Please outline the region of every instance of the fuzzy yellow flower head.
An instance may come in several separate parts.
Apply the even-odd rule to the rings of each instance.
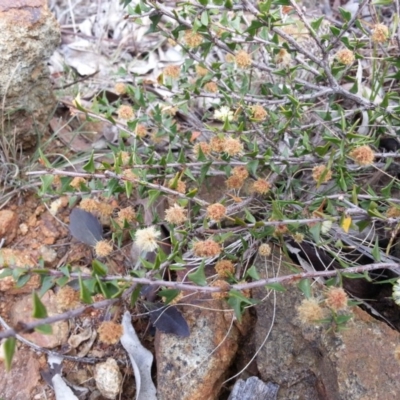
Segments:
[[[134,112],[131,106],[127,105],[122,105],[118,108],[117,112],[118,116],[120,119],[129,120],[133,118],[134,116]]]
[[[269,182],[264,179],[259,179],[253,183],[252,188],[252,189],[255,193],[264,194],[268,193],[270,191],[271,185]]]
[[[263,257],[267,257],[271,255],[272,250],[270,245],[266,243],[263,243],[259,246],[258,251],[259,255]]]
[[[198,241],[193,244],[193,251],[196,257],[214,257],[220,254],[222,250],[221,251],[221,246],[216,242],[211,239],[208,239],[204,241]]]
[[[352,150],[349,154],[350,157],[353,158],[356,163],[360,165],[365,166],[373,164],[375,156],[375,154],[373,150],[368,145],[364,145],[356,148]]]
[[[220,109],[215,111],[214,114],[214,118],[223,122],[228,121],[232,121],[234,117],[234,115],[233,111],[231,111],[229,107],[225,106],[222,106]]]
[[[275,58],[275,62],[280,66],[286,67],[290,65],[291,61],[291,57],[290,53],[288,53],[286,49],[283,48],[279,50],[279,51]]]
[[[176,202],[174,205],[169,208],[165,211],[165,219],[168,223],[172,224],[177,225],[183,224],[187,219],[187,210],[186,210],[178,204]]]
[[[56,302],[60,309],[64,311],[64,310],[68,310],[76,308],[79,304],[80,302],[80,298],[79,291],[75,290],[74,290],[71,286],[67,285],[63,287],[57,292],[56,298]]]
[[[305,237],[304,234],[300,233],[301,232],[297,232],[292,236],[295,242],[297,243],[301,243],[303,242]]]
[[[262,121],[266,119],[268,115],[267,111],[260,105],[258,104],[251,107],[252,114],[252,118],[257,121]]]
[[[248,68],[251,64],[252,60],[251,61],[251,56],[245,51],[244,50],[240,50],[236,55],[235,57],[235,61],[238,66],[243,69],[244,69]]]
[[[176,65],[168,65],[168,66],[164,68],[163,73],[164,76],[167,77],[174,79],[176,79],[179,77],[181,69],[180,66]]]
[[[217,221],[221,221],[226,215],[226,207],[223,205],[219,203],[215,203],[210,205],[207,207],[207,217],[213,220]]]
[[[81,187],[81,185],[85,185],[87,180],[82,177],[76,177],[71,181],[70,186],[77,190],[79,190]]]
[[[126,85],[124,83],[120,82],[118,82],[117,84],[116,82],[114,89],[117,94],[121,95],[126,93]]]
[[[389,36],[389,31],[388,27],[382,24],[376,24],[372,30],[372,34],[371,38],[374,43],[382,43],[386,42]]]
[[[330,287],[325,294],[326,300],[325,298],[325,302],[326,306],[336,312],[347,308],[348,297],[346,293],[343,288],[339,287]]]
[[[213,282],[212,282],[210,286],[213,287],[217,287],[221,289],[221,291],[217,292],[212,292],[211,296],[212,296],[213,299],[224,299],[228,297],[228,291],[230,290],[230,286],[229,283],[223,280],[217,280]]]
[[[198,76],[202,77],[206,75],[207,75],[208,71],[207,69],[199,65],[196,65],[195,69]]]
[[[150,227],[142,229],[137,230],[135,234],[135,238],[134,242],[137,247],[143,251],[150,252],[156,250],[158,247],[157,239],[159,238],[161,234],[154,226],[150,226]]]
[[[353,64],[355,60],[355,56],[353,52],[350,50],[346,48],[346,49],[339,50],[336,54],[336,57],[339,61],[341,63],[348,66]]]
[[[122,325],[116,323],[111,321],[103,321],[98,328],[99,340],[100,341],[106,344],[116,344],[119,340],[121,337],[123,333],[123,329]]]
[[[307,324],[314,323],[324,318],[324,311],[318,303],[316,299],[304,299],[299,307],[297,307],[298,316],[300,320],[303,324]]]
[[[194,48],[199,46],[203,41],[203,37],[197,32],[195,32],[191,30],[187,30],[184,34],[184,40],[187,46],[191,48]]]
[[[138,137],[142,138],[146,136],[147,132],[147,127],[141,124],[137,124],[135,131],[135,133]]]
[[[204,85],[204,89],[206,92],[213,93],[217,93],[218,91],[218,85],[214,82],[209,82]]]
[[[400,208],[394,206],[390,206],[392,207],[389,207],[385,214],[387,218],[396,218],[400,217]]]
[[[112,251],[113,249],[112,245],[108,242],[104,240],[102,240],[97,242],[94,248],[95,250],[96,255],[99,257],[105,257],[109,255]]]
[[[230,260],[221,260],[216,263],[215,268],[216,271],[219,277],[224,278],[228,277],[234,274],[235,270],[235,268],[233,264]]]
[[[312,176],[315,182],[317,182],[324,183],[328,181],[332,178],[332,174],[331,170],[327,169],[327,167],[323,165],[317,165],[319,166],[315,166],[312,171]],[[324,173],[325,175],[321,180],[321,178],[323,175]]]

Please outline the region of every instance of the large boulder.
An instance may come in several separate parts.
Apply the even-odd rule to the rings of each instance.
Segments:
[[[2,110],[0,123],[4,130],[1,134],[9,136],[9,140],[15,145],[20,145],[24,148],[29,148],[36,144],[38,133],[43,131],[45,125],[55,106],[55,98],[53,94],[46,61],[51,55],[60,41],[60,29],[56,20],[49,10],[46,0],[2,0],[0,4],[0,54],[0,97]]]

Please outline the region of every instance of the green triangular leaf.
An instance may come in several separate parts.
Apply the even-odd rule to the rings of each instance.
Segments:
[[[9,372],[11,368],[12,361],[15,350],[16,343],[16,339],[13,337],[9,338],[7,338],[4,344],[4,348],[5,364],[7,372]]]
[[[202,261],[202,262],[195,272],[189,274],[188,276],[189,280],[190,280],[200,286],[206,286],[207,284],[205,273],[204,271],[205,265],[204,261]]]
[[[39,297],[35,291],[34,291],[32,296],[33,304],[33,311],[32,316],[35,318],[45,318],[48,316],[46,308],[41,301]]]

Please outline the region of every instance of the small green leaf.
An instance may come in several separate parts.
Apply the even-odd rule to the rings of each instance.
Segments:
[[[88,289],[84,283],[82,279],[81,275],[79,275],[79,279],[80,295],[80,300],[86,304],[92,304],[92,298],[90,293]]]
[[[252,265],[247,271],[246,276],[248,276],[255,280],[259,280],[260,278],[260,277],[255,266],[256,265]]]
[[[205,262],[203,260],[202,262],[195,272],[188,274],[188,279],[200,286],[206,286],[207,284],[206,278],[204,270],[205,266]]]
[[[94,162],[93,151],[92,153],[89,160],[88,161],[83,167],[84,170],[89,173],[94,173],[95,171],[95,167]]]
[[[315,20],[311,21],[310,25],[315,31],[319,31],[317,30],[319,29],[321,24],[324,19],[324,17],[323,16]]]
[[[372,251],[372,255],[374,259],[376,262],[380,262],[381,260],[381,253],[379,245],[378,237],[376,237],[376,238],[373,250]]]
[[[10,276],[12,276],[12,270],[9,268],[4,268],[0,274],[0,279]],[[2,264],[4,263],[0,263],[0,267]]]
[[[338,8],[341,15],[341,16],[345,22],[349,22],[350,21],[352,16],[350,11],[348,11],[341,7]]]
[[[52,166],[51,164],[45,156],[41,149],[39,148],[38,150],[40,159],[43,164],[44,164],[46,168],[51,168]]]
[[[13,357],[15,351],[16,343],[16,339],[13,337],[9,338],[7,338],[4,344],[4,351],[6,371],[8,372],[11,370],[11,366]]]
[[[44,325],[40,325],[36,327],[35,326],[35,331],[36,331],[43,334],[51,335],[53,333],[52,328],[53,327],[49,324],[42,324]]]
[[[171,302],[174,298],[178,296],[181,291],[177,289],[163,289],[158,292],[158,295],[165,297],[165,304],[167,304]]]
[[[299,289],[301,290],[304,295],[305,295],[306,299],[310,299],[311,297],[311,284],[309,279],[302,279],[298,284]]]
[[[200,17],[201,22],[204,26],[208,26],[209,22],[209,18],[208,13],[207,11],[203,11],[202,15],[201,13],[201,19]]]
[[[108,266],[95,259],[92,262],[92,267],[93,271],[92,274],[95,275],[103,276],[107,275],[108,271]]]
[[[278,283],[270,283],[265,285],[267,289],[270,289],[279,292],[285,292],[286,290],[286,289],[282,284]]]
[[[136,302],[140,295],[142,287],[139,283],[133,291],[130,297],[130,302],[131,306],[133,306],[137,303]]]
[[[235,290],[230,290],[229,295],[228,304],[234,309],[235,315],[239,322],[241,322],[242,315],[244,311],[246,305],[252,305],[257,304],[257,301],[253,299],[250,299],[244,296],[241,291]]]
[[[48,316],[46,308],[41,301],[39,297],[35,291],[34,291],[32,296],[33,304],[33,311],[32,316],[35,318],[45,318]]]

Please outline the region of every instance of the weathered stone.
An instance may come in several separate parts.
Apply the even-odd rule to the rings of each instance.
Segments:
[[[298,319],[296,308],[305,297],[295,285],[287,285],[287,292],[277,292],[265,299],[266,293],[264,287],[253,290],[253,297],[266,300],[256,306],[258,318],[255,332],[256,346],[260,350],[257,356],[257,363],[261,378],[266,382],[276,382],[280,387],[277,399],[340,400],[395,399],[400,392],[399,367],[394,357],[394,348],[400,341],[400,334],[381,321],[376,320],[358,307],[353,308],[354,317],[347,323],[345,331],[336,332],[325,327],[312,325],[303,326]],[[293,273],[276,253],[274,258],[280,263],[272,266],[273,261],[268,261],[267,268],[271,271],[278,271],[281,276]],[[255,263],[261,278],[266,277],[265,260],[257,261]],[[323,297],[321,285],[313,283],[314,296]]]
[[[184,306],[179,308],[190,327],[190,336],[182,338],[172,334],[167,334],[157,331],[156,336],[157,380],[157,396],[159,400],[177,399],[177,392],[181,400],[206,400],[217,399],[223,381],[228,368],[236,353],[240,335],[239,330],[232,322],[233,315],[231,311],[227,311],[227,304],[220,300],[203,300],[200,308],[193,306]],[[247,323],[243,321],[243,326]],[[225,308],[225,312],[221,311]]]
[[[18,215],[14,212],[10,210],[0,210],[0,239],[5,239],[5,243],[8,244],[12,242],[17,235],[18,227]]]
[[[69,329],[67,321],[60,321],[52,324],[52,334],[48,335],[37,332],[23,334],[22,336],[40,346],[50,349],[66,343],[68,338]],[[16,326],[19,322],[28,323],[35,321],[32,317],[33,306],[32,295],[28,295],[23,297],[14,304],[10,312],[10,317],[11,325]],[[41,299],[42,302],[46,308],[49,317],[58,314],[56,299],[56,295],[50,290],[45,293]]]
[[[121,388],[122,382],[122,375],[115,360],[111,358],[109,358],[103,363],[96,364],[94,374],[94,378],[96,382],[96,386],[105,398],[110,399],[115,399],[119,393]]]
[[[53,94],[46,59],[50,57],[60,40],[60,31],[57,21],[48,9],[47,0],[3,0],[0,5],[0,54],[0,98],[5,100],[4,119],[1,124],[6,128],[3,134],[16,138],[16,144],[27,148],[36,144],[37,132],[42,131],[55,105],[55,98]]]
[[[33,390],[38,387],[39,382],[41,378],[39,373],[40,365],[36,355],[28,349],[22,349],[15,352],[13,359],[11,371],[6,372],[4,363],[0,362],[0,396],[5,399],[22,400],[31,399]]]

